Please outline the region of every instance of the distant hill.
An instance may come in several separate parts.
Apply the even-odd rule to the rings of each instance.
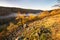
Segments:
[[[42,10],[38,10],[28,9],[19,8],[13,7],[4,7],[0,6],[0,16],[7,15],[13,13],[17,13],[19,10],[22,14],[25,13],[27,14],[28,13],[37,13],[42,12]]]

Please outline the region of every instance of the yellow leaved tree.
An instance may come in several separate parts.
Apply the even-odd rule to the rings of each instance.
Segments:
[[[39,13],[38,18],[41,19],[45,17],[49,16],[49,12],[47,11],[43,11],[45,12]]]

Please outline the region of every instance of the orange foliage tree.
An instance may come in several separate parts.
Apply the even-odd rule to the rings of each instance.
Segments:
[[[47,16],[49,16],[49,12],[47,11],[45,11],[41,13],[38,15],[38,18],[42,19],[43,18]]]
[[[31,20],[35,19],[36,16],[32,13],[30,13],[29,16],[29,20]]]
[[[54,10],[49,14],[51,15],[55,15],[60,13],[60,9],[56,9]]]

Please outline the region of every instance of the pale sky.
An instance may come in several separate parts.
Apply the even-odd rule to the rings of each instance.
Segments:
[[[11,7],[16,7],[29,9],[34,9],[39,10],[37,9],[44,10],[49,10],[53,8],[51,7],[57,3],[57,0],[0,0],[0,6]]]

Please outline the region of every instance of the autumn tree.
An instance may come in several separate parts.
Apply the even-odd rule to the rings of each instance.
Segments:
[[[45,12],[39,13],[38,18],[41,19],[47,16],[49,16],[49,12],[47,11],[43,11]]]
[[[10,22],[10,24],[7,28],[7,30],[11,32],[11,31],[15,30],[18,26],[19,25],[14,25],[14,23]]]
[[[55,9],[49,14],[51,15],[55,15],[60,13],[60,9]]]
[[[36,16],[32,13],[30,13],[29,16],[29,20],[31,20],[35,19]]]

